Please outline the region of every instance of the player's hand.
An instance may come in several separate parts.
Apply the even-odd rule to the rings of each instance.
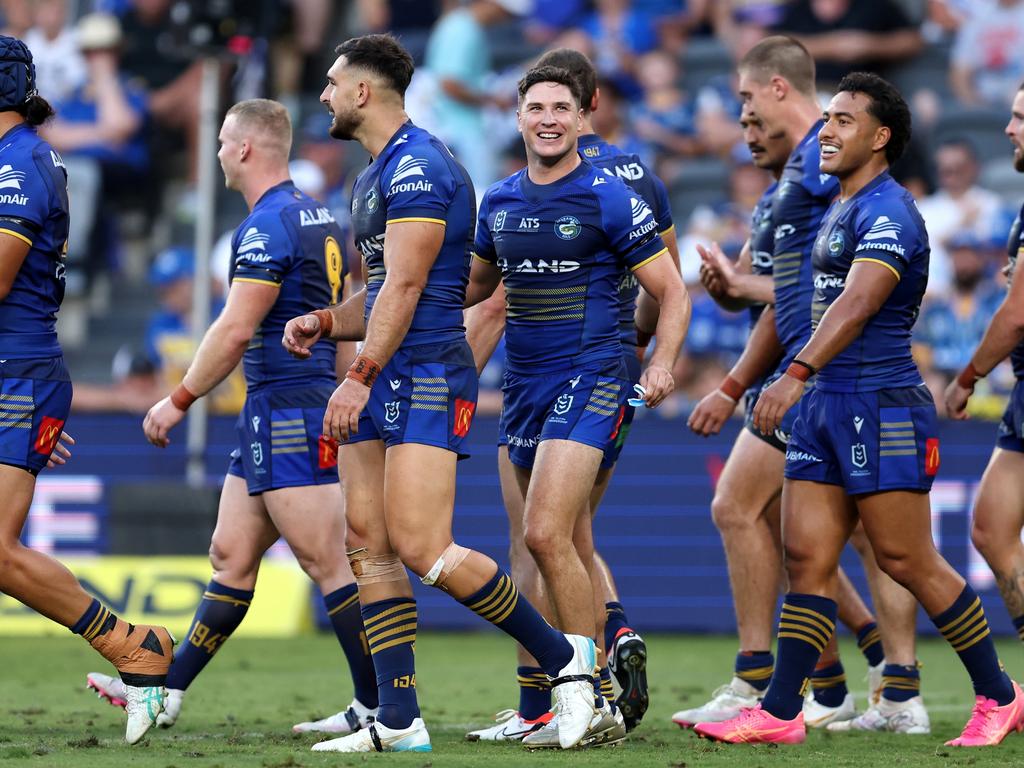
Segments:
[[[805,383],[792,376],[783,375],[761,393],[758,399],[753,416],[753,424],[763,435],[771,435],[780,425],[784,416],[800,399],[803,394]]]
[[[76,442],[73,437],[66,432],[62,431],[57,443],[47,462],[47,468],[53,468],[64,464],[72,456],[69,446],[73,446]]]
[[[720,300],[726,296],[725,288],[716,269],[705,262],[702,262],[699,270],[700,281],[706,292],[715,300]]]
[[[716,389],[701,399],[689,417],[687,424],[694,433],[705,437],[719,433],[722,427],[735,411],[737,404],[720,390]]]
[[[290,354],[299,359],[308,359],[312,355],[310,348],[319,340],[321,333],[320,321],[315,315],[307,314],[289,320],[285,327],[282,338],[282,345]]]
[[[659,365],[649,365],[642,373],[639,383],[644,391],[644,400],[647,408],[655,408],[674,390],[675,386],[674,378],[669,370]]]
[[[697,249],[702,261],[702,269],[706,266],[709,273],[719,284],[718,290],[722,291],[724,295],[733,295],[737,273],[734,265],[730,259],[726,256],[717,243],[712,243],[708,249],[698,244]]]
[[[368,401],[371,391],[369,387],[355,380],[347,378],[336,389],[329,400],[323,421],[323,434],[340,442],[344,442],[358,432],[358,423],[360,416]]]
[[[168,432],[185,418],[185,412],[177,408],[171,401],[170,397],[165,397],[151,408],[144,419],[143,428],[147,440],[152,444],[158,447],[165,448],[170,442]]]
[[[973,391],[962,387],[955,378],[947,387],[944,394],[944,399],[948,417],[957,420],[964,420],[968,418],[966,408],[969,398]]]

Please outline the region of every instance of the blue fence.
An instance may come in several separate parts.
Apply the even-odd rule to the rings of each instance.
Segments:
[[[682,416],[664,419],[650,412],[637,421],[596,522],[596,543],[612,568],[633,623],[646,629],[705,632],[733,631],[734,622],[724,558],[718,535],[708,515],[714,484],[740,424],[734,421],[721,436],[705,440],[691,435]],[[27,535],[32,544],[51,551],[104,551],[109,538],[109,494],[118,484],[173,481],[184,476],[184,429],[174,434],[174,443],[164,452],[145,443],[138,418],[124,416],[74,416],[68,427],[79,441],[72,462],[64,469],[43,472]],[[1008,634],[1012,629],[994,586],[992,575],[969,543],[969,511],[975,489],[992,447],[996,429],[990,422],[943,423],[941,438],[942,467],[932,495],[933,533],[942,552],[981,593],[995,630]],[[472,457],[460,464],[455,527],[458,540],[507,563],[507,535],[495,465],[496,418],[478,417],[471,433]],[[480,627],[481,621],[443,594],[418,588],[423,625],[436,627]],[[212,419],[208,467],[211,483],[219,486],[234,439],[233,419]],[[849,555],[846,562],[854,581],[864,586],[858,560]],[[930,622],[920,621],[922,631],[931,631]]]

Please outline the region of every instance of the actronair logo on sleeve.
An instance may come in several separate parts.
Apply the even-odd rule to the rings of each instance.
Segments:
[[[25,180],[26,174],[22,171],[14,170],[10,164],[5,164],[0,167],[0,189],[15,189],[22,190],[21,182]]]
[[[391,184],[394,185],[408,178],[415,176],[424,176],[424,169],[427,165],[427,160],[423,158],[415,158],[411,155],[405,155],[399,160],[394,174],[391,180]]]
[[[240,257],[244,255],[251,259],[259,260],[270,258],[266,253],[269,242],[269,236],[261,232],[255,227],[250,227],[244,234],[239,244],[236,254]],[[250,255],[256,252],[262,252],[262,255],[258,256]]]
[[[886,216],[882,215],[877,218],[863,238],[865,240],[872,240],[887,239],[898,240],[901,231],[901,227],[899,223],[891,220]]]
[[[632,225],[635,226],[644,221],[647,217],[652,216],[651,210],[647,204],[642,200],[634,197],[630,198],[632,217]]]

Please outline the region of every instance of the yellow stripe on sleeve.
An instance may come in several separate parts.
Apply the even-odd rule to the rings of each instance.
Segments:
[[[631,271],[634,272],[668,252],[668,248],[663,248],[656,253],[635,266],[631,267]]]
[[[901,280],[901,275],[898,270],[891,265],[884,261],[877,259],[866,257],[861,257],[859,258],[855,258],[852,263],[865,262],[880,264],[888,269],[896,276],[897,280]]]
[[[258,284],[269,285],[276,287],[280,287],[281,283],[262,279],[241,277],[237,277],[232,280],[232,282],[238,282]]]
[[[33,246],[33,241],[24,235],[18,232],[8,229],[4,228],[0,228],[0,233],[6,234],[14,237],[21,240],[30,246]]]
[[[663,239],[669,236],[671,232],[674,235],[676,228],[674,224],[669,227],[663,231],[659,233]]]
[[[493,264],[493,262],[486,259],[475,252],[471,252],[472,256],[483,263],[488,264]]]
[[[435,223],[446,227],[446,221],[442,219],[431,218],[427,217],[404,217],[406,218],[391,219],[386,221],[386,225],[410,222],[418,222]]]

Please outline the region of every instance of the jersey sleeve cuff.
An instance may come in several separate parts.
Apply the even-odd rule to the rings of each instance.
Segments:
[[[872,255],[858,256],[853,259],[851,263],[865,262],[878,264],[883,266],[890,270],[899,281],[902,278],[901,263],[885,254],[877,253],[872,252]],[[891,262],[896,261],[896,264]]]
[[[386,220],[386,225],[402,223],[417,222],[431,223],[438,224],[442,226],[446,226],[446,221],[440,218],[423,216],[403,216]]]
[[[471,255],[476,259],[484,263],[489,264],[494,264],[493,260],[486,258],[475,251],[471,251]]]
[[[652,255],[649,256],[638,263],[630,267],[631,271],[635,272],[636,271],[668,252],[667,247],[663,247]]]
[[[30,234],[18,228],[8,225],[6,226],[0,226],[0,233],[14,237],[26,243],[31,247],[34,244]]]

